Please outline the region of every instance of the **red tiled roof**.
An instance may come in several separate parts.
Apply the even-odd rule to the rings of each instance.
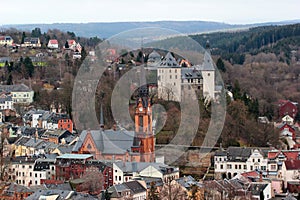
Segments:
[[[283,153],[287,159],[288,160],[298,160],[298,156],[299,152],[297,151],[291,151],[289,152],[283,152]]]
[[[259,176],[259,172],[255,171],[249,171],[251,172],[247,172],[240,174],[243,176],[247,178],[250,177],[258,177]]]
[[[72,44],[76,43],[75,40],[68,40],[68,44],[70,45],[74,45]]]
[[[50,42],[48,43],[53,44],[58,44],[58,41],[56,39],[52,39],[48,41]]]
[[[300,168],[300,160],[289,160],[284,162],[287,170],[299,170]]]
[[[277,152],[268,152],[268,159],[274,159],[278,156],[279,152],[280,151],[275,151]]]

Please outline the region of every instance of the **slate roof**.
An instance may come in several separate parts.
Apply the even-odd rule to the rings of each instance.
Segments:
[[[48,196],[57,195],[59,196],[55,199],[66,199],[69,195],[71,196],[75,195],[75,192],[74,191],[70,191],[55,189],[51,190],[39,190],[30,195],[30,196],[25,199],[28,200],[35,200],[40,199],[41,196]]]
[[[254,183],[252,183],[250,189],[252,193],[252,195],[260,195],[260,192],[264,190],[268,185],[269,184]]]
[[[20,193],[29,193],[33,192],[32,190],[27,187],[13,183],[10,183],[10,184],[6,190],[5,193],[8,196],[14,196],[14,194],[15,192]]]
[[[101,154],[123,154],[128,151],[130,151],[131,147],[133,143],[134,133],[133,131],[119,130],[113,131],[115,130],[92,130],[90,131],[89,131],[95,143],[98,150],[99,150],[103,153]],[[74,152],[77,152],[82,145],[88,133],[88,131],[84,130],[80,135],[78,140],[73,149]]]
[[[33,90],[29,88],[29,87],[24,84],[16,84],[14,85],[0,85],[0,92],[29,92],[33,91]]]
[[[250,156],[252,152],[252,148],[240,147],[230,147],[227,149],[228,155],[228,161],[246,161]]]
[[[34,166],[34,170],[32,171],[40,171],[49,170],[50,168],[51,163],[52,165],[55,164],[55,159],[37,159],[35,162]]]
[[[214,65],[212,59],[210,55],[207,51],[205,51],[203,59],[203,63],[199,65],[195,65],[194,67],[200,70],[209,71],[215,71]]]
[[[162,68],[164,67],[169,68],[173,67],[171,68],[180,68],[179,64],[178,63],[175,58],[174,58],[170,52],[168,52],[166,56],[162,59],[158,66],[158,67],[162,67]]]
[[[123,183],[134,193],[132,194],[137,194],[139,193],[146,192],[146,189],[140,182],[136,181],[131,181]]]
[[[118,184],[113,186],[108,189],[108,192],[111,193],[111,198],[114,198],[121,197],[119,193],[121,193],[125,191],[130,191],[132,195],[137,194],[144,192],[146,192],[147,189],[140,183],[137,181],[128,181],[130,182],[121,183],[123,184]]]
[[[194,185],[198,186],[199,187],[203,187],[202,184],[201,184],[195,180],[192,176],[184,176],[186,177],[182,177],[176,180],[180,185],[188,189],[192,187]]]
[[[159,171],[163,174],[167,174],[169,169],[170,169],[174,170],[171,172],[177,171],[177,168],[172,167],[162,163],[157,163],[139,162],[124,162],[118,161],[120,162],[115,162],[115,163],[123,172],[127,173],[136,172],[140,172],[148,167],[152,166],[153,167]]]
[[[57,150],[58,148],[61,153],[62,154],[71,153],[73,148],[73,146],[71,145],[59,145],[57,148]]]
[[[3,104],[7,101],[13,101],[11,96],[6,96],[8,97],[0,98],[0,103]]]
[[[201,79],[203,78],[202,75],[201,71],[195,68],[181,68],[181,78],[184,79]]]

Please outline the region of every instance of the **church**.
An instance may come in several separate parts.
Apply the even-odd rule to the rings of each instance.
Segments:
[[[100,128],[99,130],[85,130],[80,134],[79,138],[72,151],[72,153],[85,154],[93,154],[94,159],[117,160],[136,162],[155,162],[155,140],[152,128],[152,107],[150,101],[148,87],[145,85],[139,88],[135,111],[134,121],[135,123],[134,131],[129,131],[122,128],[120,129],[115,128],[108,130],[104,130],[103,118],[103,114],[101,111]]]

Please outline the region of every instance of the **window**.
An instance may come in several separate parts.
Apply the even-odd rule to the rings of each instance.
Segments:
[[[276,165],[271,165],[271,170],[276,170]]]
[[[121,181],[121,176],[119,176],[119,181]]]
[[[175,75],[175,79],[177,79],[177,75]]]
[[[247,165],[244,165],[244,170],[247,170]]]
[[[210,76],[210,73],[206,74],[209,76]]]
[[[232,167],[231,163],[230,165],[229,163],[227,166],[228,169],[231,169]]]
[[[219,161],[222,161],[222,158],[219,158]]]
[[[172,75],[170,75],[170,79],[172,79]]]
[[[258,159],[258,162],[260,162],[260,159]]]
[[[266,170],[266,166],[261,166],[261,170]]]
[[[37,177],[37,173],[35,173],[35,177]]]
[[[35,183],[36,186],[38,184],[36,180]]]
[[[239,165],[239,169],[241,169],[241,165]]]
[[[115,176],[115,181],[119,180],[118,179],[118,176]]]
[[[220,167],[220,169],[223,169],[223,164],[221,164]]]
[[[32,172],[30,172],[30,177],[32,177]]]
[[[253,170],[253,166],[250,166],[250,170],[252,171]]]

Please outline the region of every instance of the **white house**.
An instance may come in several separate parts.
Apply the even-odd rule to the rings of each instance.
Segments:
[[[215,171],[215,175],[216,179],[226,178],[230,179],[237,175],[242,173],[251,171],[256,170],[263,171],[261,172],[266,173],[268,164],[267,149],[248,148],[244,147],[230,147],[224,151],[220,151],[216,152],[214,157]]]
[[[113,165],[114,180],[114,184],[120,184],[124,182],[126,182],[138,177],[145,177],[160,178],[165,182],[177,179],[179,178],[179,169],[174,167],[169,166],[161,163],[156,163],[136,162],[114,162]]]
[[[13,106],[13,101],[11,96],[7,96],[3,97],[0,97],[0,108],[1,110],[6,109],[11,109],[15,108]]]
[[[25,186],[40,185],[42,182],[42,180],[51,179],[55,177],[55,160],[53,159],[36,159],[21,157],[22,158],[18,158],[14,159],[8,169],[9,178],[11,181],[15,181],[17,184]]]
[[[252,197],[254,197],[256,199],[261,199],[262,195],[264,200],[265,199],[267,200],[272,198],[272,190],[271,183],[265,182],[253,182],[255,183],[251,183],[251,188],[250,188],[252,193]]]
[[[0,92],[3,92],[10,93],[12,97],[13,102],[16,103],[27,103],[25,104],[32,103],[33,101],[34,91],[24,84],[19,84],[15,85],[0,85]]]
[[[58,41],[56,39],[52,39],[50,40],[49,41],[47,47],[50,49],[58,49]]]
[[[282,166],[282,174],[284,181],[284,185],[286,189],[288,182],[297,182],[299,185],[300,181],[300,160],[289,160],[284,162]]]

